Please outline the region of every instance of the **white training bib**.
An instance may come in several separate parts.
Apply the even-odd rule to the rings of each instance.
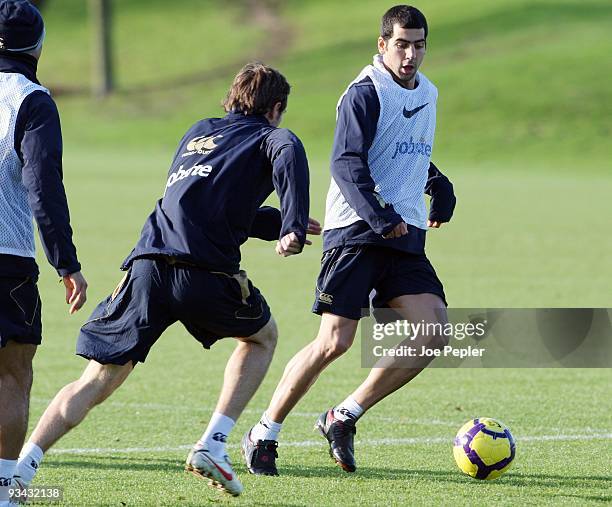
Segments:
[[[380,113],[375,137],[368,153],[368,163],[376,191],[386,203],[392,204],[396,212],[401,215],[405,222],[422,229],[427,229],[427,212],[424,195],[435,134],[436,116],[437,88],[419,71],[416,78],[418,85],[413,91],[406,89],[397,84],[383,64],[381,55],[375,55],[373,64],[365,67],[349,87],[367,77],[372,80],[380,103]],[[332,177],[326,204],[325,230],[344,227],[362,219],[348,204]],[[346,92],[346,90],[338,102],[338,109]]]

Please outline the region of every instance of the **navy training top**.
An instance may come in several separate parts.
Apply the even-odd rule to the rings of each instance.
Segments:
[[[424,253],[426,231],[408,224],[408,234],[399,238],[387,239],[382,237],[390,232],[402,219],[389,203],[383,210],[374,195],[375,184],[371,176],[368,161],[368,153],[374,139],[380,114],[380,102],[374,85],[369,76],[349,87],[339,106],[331,158],[331,174],[347,202],[354,209],[359,209],[363,219],[343,228],[325,230],[323,240],[323,251],[340,246],[360,244],[373,244],[397,249],[411,253]],[[434,221],[448,222],[452,217],[456,202],[452,184],[433,163],[430,163],[425,193],[431,196],[429,219]]]
[[[49,95],[42,91],[36,91],[24,98],[17,115],[14,136],[14,148],[22,163],[22,182],[28,192],[28,202],[34,218],[37,223],[43,249],[49,262],[61,277],[81,270],[73,241],[67,200],[63,183],[62,155],[63,147],[59,114],[55,103]],[[30,55],[10,53],[0,50],[0,72],[21,74],[34,83],[39,84],[36,76],[37,60]],[[39,270],[34,258],[5,254],[0,254],[0,276],[11,277],[38,276]]]
[[[309,179],[307,159],[302,143],[290,130],[272,127],[264,116],[231,112],[223,118],[204,119],[192,126],[181,140],[169,171],[164,194],[146,221],[139,241],[122,265],[122,269],[127,270],[135,258],[163,255],[207,269],[233,273],[238,272],[241,258],[240,247],[250,236],[268,240],[278,239],[291,232],[295,232],[303,246],[305,241],[309,208]],[[259,208],[274,189],[279,194],[281,211],[269,207]]]

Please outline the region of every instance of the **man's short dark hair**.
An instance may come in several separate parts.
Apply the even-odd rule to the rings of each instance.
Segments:
[[[406,29],[411,28],[416,29],[423,28],[425,37],[427,39],[428,31],[428,27],[426,19],[423,13],[416,8],[408,5],[398,5],[389,9],[382,17],[381,30],[381,37],[386,40],[390,39],[393,35],[394,25],[397,24],[402,28]]]
[[[286,110],[290,86],[284,76],[278,71],[259,62],[251,62],[243,67],[235,77],[223,105],[227,112],[241,112],[246,115],[262,115],[271,111],[276,103],[280,102],[282,111]]]

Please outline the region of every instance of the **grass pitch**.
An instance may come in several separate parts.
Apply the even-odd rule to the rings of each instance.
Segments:
[[[359,422],[356,447],[359,472],[348,476],[330,461],[323,440],[311,429],[318,414],[350,393],[365,376],[357,346],[328,369],[288,419],[281,435],[279,478],[249,476],[241,462],[236,444],[266,405],[288,359],[316,334],[319,318],[309,313],[321,250],[320,239],[297,258],[279,259],[270,244],[254,240],[245,246],[243,266],[268,299],[280,328],[280,341],[270,372],[230,438],[230,452],[246,488],[239,500],[224,496],[181,470],[188,448],[203,432],[221,384],[223,366],[234,345],[229,339],[206,352],[178,326],[169,329],[123,387],[47,455],[34,485],[64,486],[66,505],[206,505],[212,503],[284,505],[450,505],[498,504],[503,505],[610,504],[612,433],[611,376],[610,370],[430,370],[373,409]],[[430,21],[431,40],[424,70],[440,89],[439,122],[434,159],[454,182],[459,201],[454,221],[428,236],[428,254],[445,285],[450,305],[458,307],[610,306],[612,236],[608,235],[612,186],[606,152],[610,129],[605,104],[610,103],[606,41],[612,12],[608,1],[444,1],[422,6]],[[40,74],[41,81],[72,93],[57,96],[65,133],[65,175],[80,258],[90,285],[90,301],[80,314],[69,318],[56,277],[40,257],[45,339],[35,360],[31,426],[59,388],[79,375],[86,362],[73,355],[76,333],[95,304],[112,290],[121,275],[117,267],[136,241],[145,218],[162,192],[174,145],[189,125],[200,117],[220,114],[218,105],[236,69],[269,34],[251,26],[233,2],[138,0],[116,2],[119,93],[100,105],[78,91],[87,88],[87,39],[85,3],[77,0],[51,1],[46,12],[48,37]],[[294,85],[285,124],[303,138],[312,163],[312,215],[322,219],[336,99],[374,52],[378,16],[391,4],[380,2],[283,2],[277,14],[290,35],[274,62]],[[462,423],[475,416],[492,416],[508,423],[517,440],[517,456],[511,471],[495,482],[478,482],[462,475],[452,459],[452,438]],[[193,79],[200,70],[208,74],[205,80]],[[223,70],[228,63],[236,65],[231,74]]]
[[[477,502],[502,504],[601,504],[612,501],[610,494],[612,437],[609,370],[466,369],[425,371],[414,382],[382,402],[359,422],[356,446],[359,470],[348,476],[330,461],[323,440],[311,430],[318,414],[350,393],[368,373],[360,368],[359,345],[331,365],[285,423],[281,438],[278,478],[248,476],[236,448],[242,433],[258,420],[290,356],[315,336],[319,318],[309,313],[320,252],[320,239],[300,257],[281,259],[274,255],[272,245],[255,239],[245,247],[244,266],[266,296],[279,323],[280,341],[270,372],[230,438],[232,457],[247,489],[240,499],[227,498],[181,470],[188,448],[203,432],[220,388],[224,362],[233,348],[232,340],[225,340],[206,353],[179,325],[170,328],[153,349],[145,365],[139,365],[123,387],[62,441],[45,459],[35,485],[64,485],[67,505],[202,505],[214,502],[281,505],[380,504],[441,504],[471,505]],[[457,181],[462,205],[455,222],[431,234],[430,255],[446,286],[451,306],[534,306],[601,305],[605,300],[607,277],[587,280],[600,254],[581,249],[587,243],[611,247],[597,232],[606,226],[603,214],[586,228],[568,213],[560,221],[531,220],[531,211],[517,207],[513,215],[481,213],[498,205],[493,197],[482,199],[486,188],[504,187],[507,200],[536,199],[541,182],[538,177],[522,176],[518,185],[513,174],[460,176]],[[147,177],[149,163],[134,164],[122,186],[96,184],[97,192],[88,194],[89,178],[73,178],[70,191],[86,274],[91,284],[90,301],[83,313],[69,318],[62,300],[63,291],[47,268],[40,279],[44,303],[45,342],[37,357],[31,419],[33,424],[56,391],[78,375],[86,362],[72,355],[77,329],[95,303],[111,291],[120,276],[117,266],[133,244],[142,222],[166,179]],[[481,483],[461,475],[452,458],[452,437],[464,421],[477,416],[497,417],[509,425],[517,439],[517,456],[512,469],[498,481]],[[587,196],[586,184],[575,178],[559,180],[558,188]],[[609,180],[601,180],[598,189],[587,193],[594,200],[612,190]],[[514,219],[521,221],[521,234],[510,234]],[[525,182],[535,190],[524,195]],[[568,236],[579,239],[576,244],[565,241]]]

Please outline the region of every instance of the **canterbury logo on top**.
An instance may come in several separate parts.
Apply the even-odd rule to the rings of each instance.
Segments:
[[[215,136],[202,136],[196,137],[190,140],[187,145],[186,148],[187,151],[180,156],[185,157],[197,154],[206,155],[212,152],[217,146],[215,141],[222,138],[222,135],[217,135]]]
[[[384,202],[392,204],[396,212],[400,214],[405,222],[422,229],[427,229],[427,211],[424,198],[424,193],[433,146],[436,122],[437,89],[421,72],[417,73],[417,87],[410,91],[397,84],[383,64],[381,55],[376,55],[372,65],[367,65],[349,87],[367,77],[372,80],[380,103],[380,115],[378,121],[376,135],[368,153],[368,162],[375,189]],[[324,230],[334,229],[347,226],[361,219],[346,201],[332,177],[327,199],[325,225]],[[343,95],[338,103],[340,105]]]

